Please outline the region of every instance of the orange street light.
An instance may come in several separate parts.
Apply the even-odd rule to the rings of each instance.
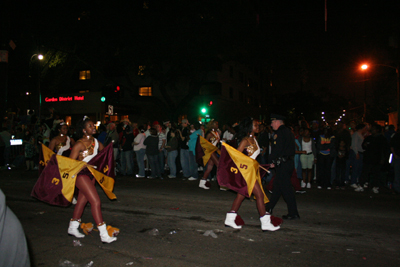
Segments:
[[[366,100],[367,96],[366,83],[366,71],[368,67],[368,65],[367,64],[363,64],[361,67],[361,68],[364,72],[364,107],[363,122],[367,121],[366,120],[367,107]]]
[[[400,123],[400,76],[399,71],[400,65],[395,66],[383,64],[373,64],[373,66],[381,66],[388,67],[396,70],[396,80],[397,98],[396,100],[397,104],[397,125],[399,125]],[[361,69],[365,71],[364,74],[364,79],[366,80],[365,76],[366,72],[365,70],[369,67],[367,64],[363,64],[361,67]],[[364,113],[366,113],[366,107],[365,105],[365,109]],[[364,90],[366,90],[365,88]]]

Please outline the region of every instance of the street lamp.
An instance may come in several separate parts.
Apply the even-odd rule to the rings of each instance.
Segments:
[[[383,64],[374,64],[372,65],[378,66],[382,66],[391,68],[396,70],[396,82],[397,96],[396,100],[397,104],[397,124],[399,124],[400,108],[400,85],[399,70],[399,66],[396,67],[394,66]],[[367,64],[363,64],[361,67],[361,69],[365,70],[369,67],[368,66]],[[365,71],[364,73],[364,78],[365,76]]]
[[[367,95],[366,84],[366,70],[368,69],[368,65],[367,64],[363,64],[361,67],[361,68],[364,72],[364,107],[363,122],[367,121],[366,120],[367,105],[366,104]]]
[[[38,69],[38,74],[37,83],[39,98],[39,107],[38,116],[40,122],[41,114],[41,97],[40,80],[40,69]],[[29,64],[29,70],[30,72],[31,68],[32,63],[35,58],[41,61],[44,58],[42,54],[33,54],[30,59]],[[29,77],[31,77],[30,73],[29,72]]]

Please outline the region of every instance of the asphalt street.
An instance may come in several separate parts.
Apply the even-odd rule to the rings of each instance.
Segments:
[[[101,188],[97,186],[101,200],[104,220],[121,231],[116,242],[104,245],[95,231],[81,240],[67,235],[68,224],[73,212],[73,206],[65,208],[48,205],[29,196],[37,178],[37,173],[18,170],[0,171],[0,187],[6,196],[7,204],[18,217],[24,228],[30,250],[32,266],[61,266],[60,263],[68,261],[76,265],[67,264],[62,266],[87,266],[91,261],[96,266],[296,266],[400,266],[400,195],[392,195],[387,189],[378,194],[374,194],[368,190],[359,194],[348,188],[344,190],[318,190],[315,186],[302,195],[296,195],[301,220],[285,221],[279,231],[262,233],[254,199],[246,199],[238,212],[246,223],[241,230],[224,227],[225,214],[230,208],[236,193],[229,191],[220,191],[216,182],[212,182],[212,188],[208,190],[198,188],[198,182],[176,179],[153,180],[128,177],[117,177],[114,191],[118,199],[113,201],[108,200]],[[280,217],[287,213],[285,201],[281,198],[273,214]],[[83,222],[94,222],[88,204],[82,217]],[[75,246],[78,239],[82,246]]]

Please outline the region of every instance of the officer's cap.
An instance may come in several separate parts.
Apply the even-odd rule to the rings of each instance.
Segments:
[[[280,120],[284,121],[286,118],[285,116],[276,114],[271,114],[270,118],[272,120],[270,121],[276,120]]]

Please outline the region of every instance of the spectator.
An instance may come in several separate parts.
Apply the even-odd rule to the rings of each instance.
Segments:
[[[169,122],[171,121],[165,121],[164,123],[163,121],[163,126],[164,124],[166,131],[165,129],[165,133],[167,137],[167,143],[170,139],[170,135],[169,133],[172,127],[171,123]]]
[[[3,151],[3,152],[0,156],[2,158],[2,162],[1,166],[6,166],[10,164],[10,156],[11,146],[10,142],[11,136],[10,132],[8,131],[6,127],[3,127],[2,131],[0,134],[2,141],[3,144],[4,142],[4,148],[0,149],[0,153],[2,149]]]
[[[34,136],[32,134],[28,128],[27,128],[25,132],[25,136],[23,141],[24,145],[25,155],[25,159],[26,163],[27,171],[35,169],[34,168],[34,157],[36,153],[36,144]]]
[[[319,122],[318,120],[314,120],[313,122],[312,120],[312,127],[311,131],[310,135],[311,133],[311,138],[312,138],[316,141],[319,136],[321,135],[321,131],[319,127]]]
[[[150,164],[151,170],[151,176],[148,176],[149,179],[158,178],[162,178],[161,175],[161,168],[159,158],[159,148],[158,150],[159,144],[159,138],[157,134],[157,132],[155,128],[151,128],[149,129],[150,135],[144,140],[144,145],[146,145],[146,154]]]
[[[226,125],[226,129],[224,133],[223,134],[222,141],[228,143],[229,145],[232,140],[234,136],[233,129],[228,125]]]
[[[366,137],[363,141],[362,146],[364,150],[363,165],[359,183],[359,187],[354,191],[359,192],[364,191],[364,188],[368,188],[369,181],[369,177],[372,176],[371,183],[372,191],[375,193],[379,193],[379,189],[383,175],[383,168],[386,161],[388,159],[387,150],[388,145],[387,140],[382,133],[382,126],[375,124],[371,128],[371,135]]]
[[[115,123],[109,123],[107,126],[107,135],[105,139],[105,143],[104,146],[106,146],[111,143],[113,143],[113,145],[114,159],[116,160],[118,155],[119,139],[118,133],[117,132]]]
[[[190,176],[188,180],[192,181],[198,179],[198,165],[196,161],[195,154],[195,150],[198,136],[201,135],[201,131],[198,124],[193,124],[195,131],[189,136],[189,140],[188,144],[189,148],[189,162],[190,172]]]
[[[174,131],[169,131],[169,133],[171,137],[170,139],[165,147],[167,150],[168,154],[167,158],[168,160],[168,164],[170,172],[170,173],[168,176],[168,178],[176,178],[176,162],[175,162],[178,155],[178,140],[176,136]]]
[[[50,140],[51,129],[50,128],[48,124],[44,123],[42,125],[42,130],[41,134],[42,140],[44,145],[49,146]]]
[[[345,183],[349,176],[346,177],[346,163],[349,157],[349,154],[351,142],[351,136],[349,131],[344,123],[338,121],[336,133],[334,134],[335,138],[335,143],[337,154],[333,164],[335,169],[332,173],[333,177],[332,178],[337,189],[341,188],[344,189]]]
[[[394,125],[390,125],[386,127],[388,128],[384,135],[387,140],[388,144],[389,144],[392,137],[394,136],[396,132],[395,133],[395,129]]]
[[[144,145],[144,141],[146,138],[143,127],[142,126],[139,130],[140,133],[136,136],[133,143],[134,145],[134,150],[136,154],[136,158],[139,170],[138,174],[135,176],[138,178],[145,178],[145,170],[144,159],[146,152],[146,146]]]
[[[317,153],[318,151],[317,158],[317,177],[318,189],[321,189],[323,186],[329,190],[331,189],[331,172],[332,158],[334,155],[333,151],[334,149],[334,136],[332,136],[332,131],[330,127],[326,126],[323,130],[322,134],[318,138],[316,143]]]
[[[194,124],[190,125],[190,134],[191,134],[196,131]]]
[[[159,163],[161,167],[161,175],[165,174],[164,173],[164,169],[166,168],[165,158],[166,160],[166,155],[165,146],[167,142],[166,143],[165,126],[161,126],[158,122],[159,121],[155,121],[152,126],[156,129],[159,140],[158,147],[159,152],[158,157]]]
[[[138,127],[138,123],[134,122],[132,124],[132,132],[134,137],[136,137],[140,132]]]
[[[202,134],[201,133],[202,137],[205,137],[205,128],[204,124],[201,124],[200,127]]]
[[[129,175],[127,176],[133,175],[133,149],[132,144],[134,140],[133,134],[130,125],[125,125],[123,133],[122,131],[121,150],[121,166],[120,170],[122,176]]]
[[[392,160],[394,168],[394,172],[393,191],[396,194],[400,194],[400,133],[398,132],[391,138],[390,147],[391,153],[393,154],[393,158]]]
[[[362,148],[362,144],[364,140],[364,135],[367,131],[367,128],[365,124],[360,124],[356,126],[355,130],[356,130],[352,136],[352,140],[351,147],[352,152],[349,157],[353,157],[352,161],[353,161],[352,167],[351,182],[351,187],[355,189],[359,188],[358,187],[358,181],[360,177],[362,170],[363,164],[363,155],[364,149]]]
[[[311,180],[313,172],[312,173],[313,166],[316,161],[317,156],[316,143],[311,137],[310,129],[307,128],[303,130],[302,136],[300,136],[298,140],[300,145],[300,146],[299,150],[304,152],[300,156],[301,165],[302,169],[302,177],[301,188],[311,188]]]
[[[104,146],[105,140],[107,135],[106,128],[102,123],[99,127],[99,133],[97,137],[97,140],[103,144]]]
[[[180,160],[184,178],[189,178],[191,173],[190,174],[189,159],[189,149],[188,145],[189,135],[190,133],[188,127],[189,123],[187,119],[183,119],[181,125],[181,129],[180,129],[178,138],[180,145]]]

